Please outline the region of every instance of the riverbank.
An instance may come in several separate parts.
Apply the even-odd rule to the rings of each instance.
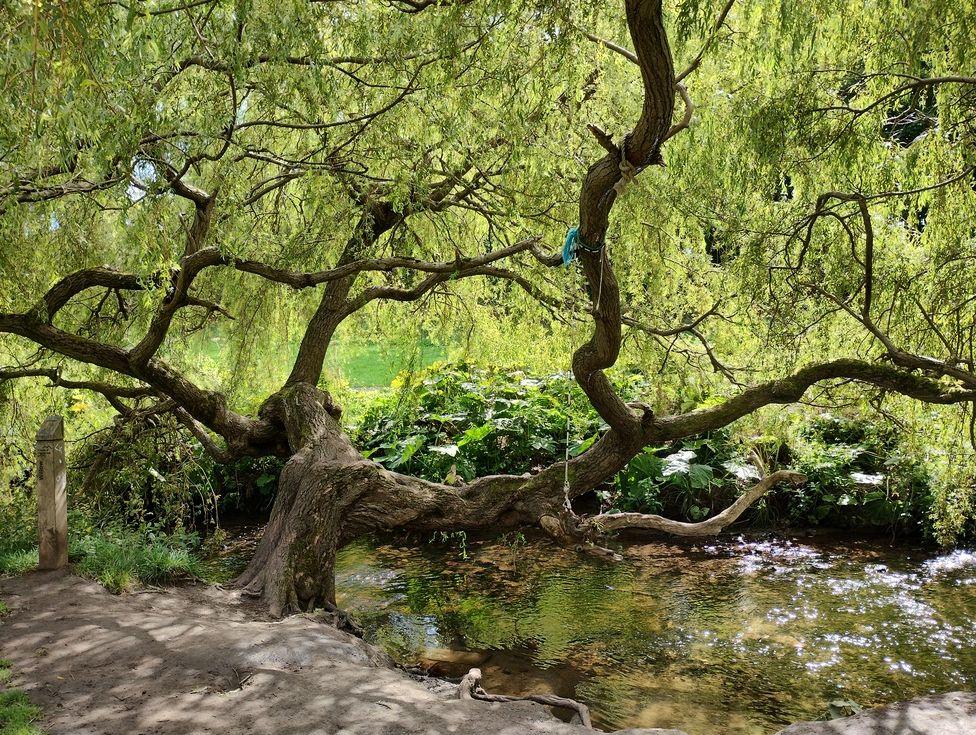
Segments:
[[[385,655],[356,638],[305,615],[274,621],[229,591],[197,586],[112,595],[95,583],[62,573],[32,573],[0,580],[0,595],[11,611],[0,624],[0,649],[15,673],[11,685],[24,690],[43,711],[42,727],[52,735],[185,735],[189,733],[293,734],[496,733],[503,735],[578,735],[586,730],[554,719],[544,707],[529,703],[493,704],[455,699],[456,687],[438,679],[413,677],[395,668]],[[659,729],[627,732],[666,733]]]
[[[488,735],[579,735],[592,731],[556,720],[542,706],[524,702],[496,704],[456,699],[457,686],[436,678],[414,677],[396,668],[384,653],[307,615],[276,621],[232,592],[201,585],[112,595],[99,585],[62,572],[37,572],[0,580],[0,596],[10,609],[0,624],[0,650],[15,674],[9,684],[25,691],[44,713],[40,725],[51,735],[182,735],[204,733],[271,735],[375,735],[477,733]],[[941,735],[970,732],[976,721],[976,696],[957,693],[866,712],[854,718],[790,727],[782,735],[890,734]],[[616,731],[622,735],[683,735],[677,730],[631,729]]]

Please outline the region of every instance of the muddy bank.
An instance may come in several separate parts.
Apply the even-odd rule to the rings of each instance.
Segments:
[[[587,730],[555,720],[544,707],[529,703],[492,704],[454,699],[456,687],[436,679],[414,678],[392,667],[384,654],[357,639],[303,615],[273,622],[229,592],[200,586],[113,596],[96,584],[63,573],[36,573],[0,580],[0,597],[12,611],[0,624],[0,655],[12,661],[15,677],[11,685],[24,689],[46,714],[42,724],[51,735],[185,735],[189,733],[307,734],[494,733],[501,735],[579,735]],[[659,729],[627,732],[666,733]]]

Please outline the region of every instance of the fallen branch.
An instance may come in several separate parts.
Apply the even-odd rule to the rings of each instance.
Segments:
[[[587,728],[592,729],[592,723],[587,706],[575,700],[551,695],[534,695],[514,696],[490,694],[480,687],[482,676],[481,670],[473,667],[460,681],[458,691],[458,699],[473,699],[481,701],[504,703],[518,701],[531,701],[548,706],[569,709],[575,711],[582,725]]]
[[[690,523],[671,520],[658,515],[635,513],[616,513],[602,514],[581,520],[580,530],[584,532],[593,530],[599,532],[633,529],[641,529],[654,530],[675,535],[690,537],[715,535],[739,518],[745,510],[777,484],[787,482],[797,485],[805,482],[806,477],[799,473],[787,470],[780,470],[770,474],[745,492],[729,507],[709,519],[695,523]]]

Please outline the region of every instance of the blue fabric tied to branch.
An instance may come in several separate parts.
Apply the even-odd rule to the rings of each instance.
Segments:
[[[576,248],[579,238],[579,227],[572,227],[567,233],[562,253],[562,263],[566,268],[576,258]]]
[[[580,235],[578,226],[570,229],[567,233],[562,253],[562,264],[567,267],[577,256],[578,251],[581,250],[591,253],[597,254],[601,253],[604,246],[603,243],[593,246],[588,245]]]

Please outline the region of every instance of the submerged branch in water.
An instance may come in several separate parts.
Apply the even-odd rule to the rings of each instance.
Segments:
[[[581,723],[584,727],[592,729],[592,723],[587,706],[575,700],[551,695],[533,694],[521,696],[490,694],[480,687],[483,672],[478,668],[472,668],[460,681],[457,695],[459,699],[474,699],[482,701],[501,703],[520,701],[531,701],[548,706],[569,709],[575,711]]]

